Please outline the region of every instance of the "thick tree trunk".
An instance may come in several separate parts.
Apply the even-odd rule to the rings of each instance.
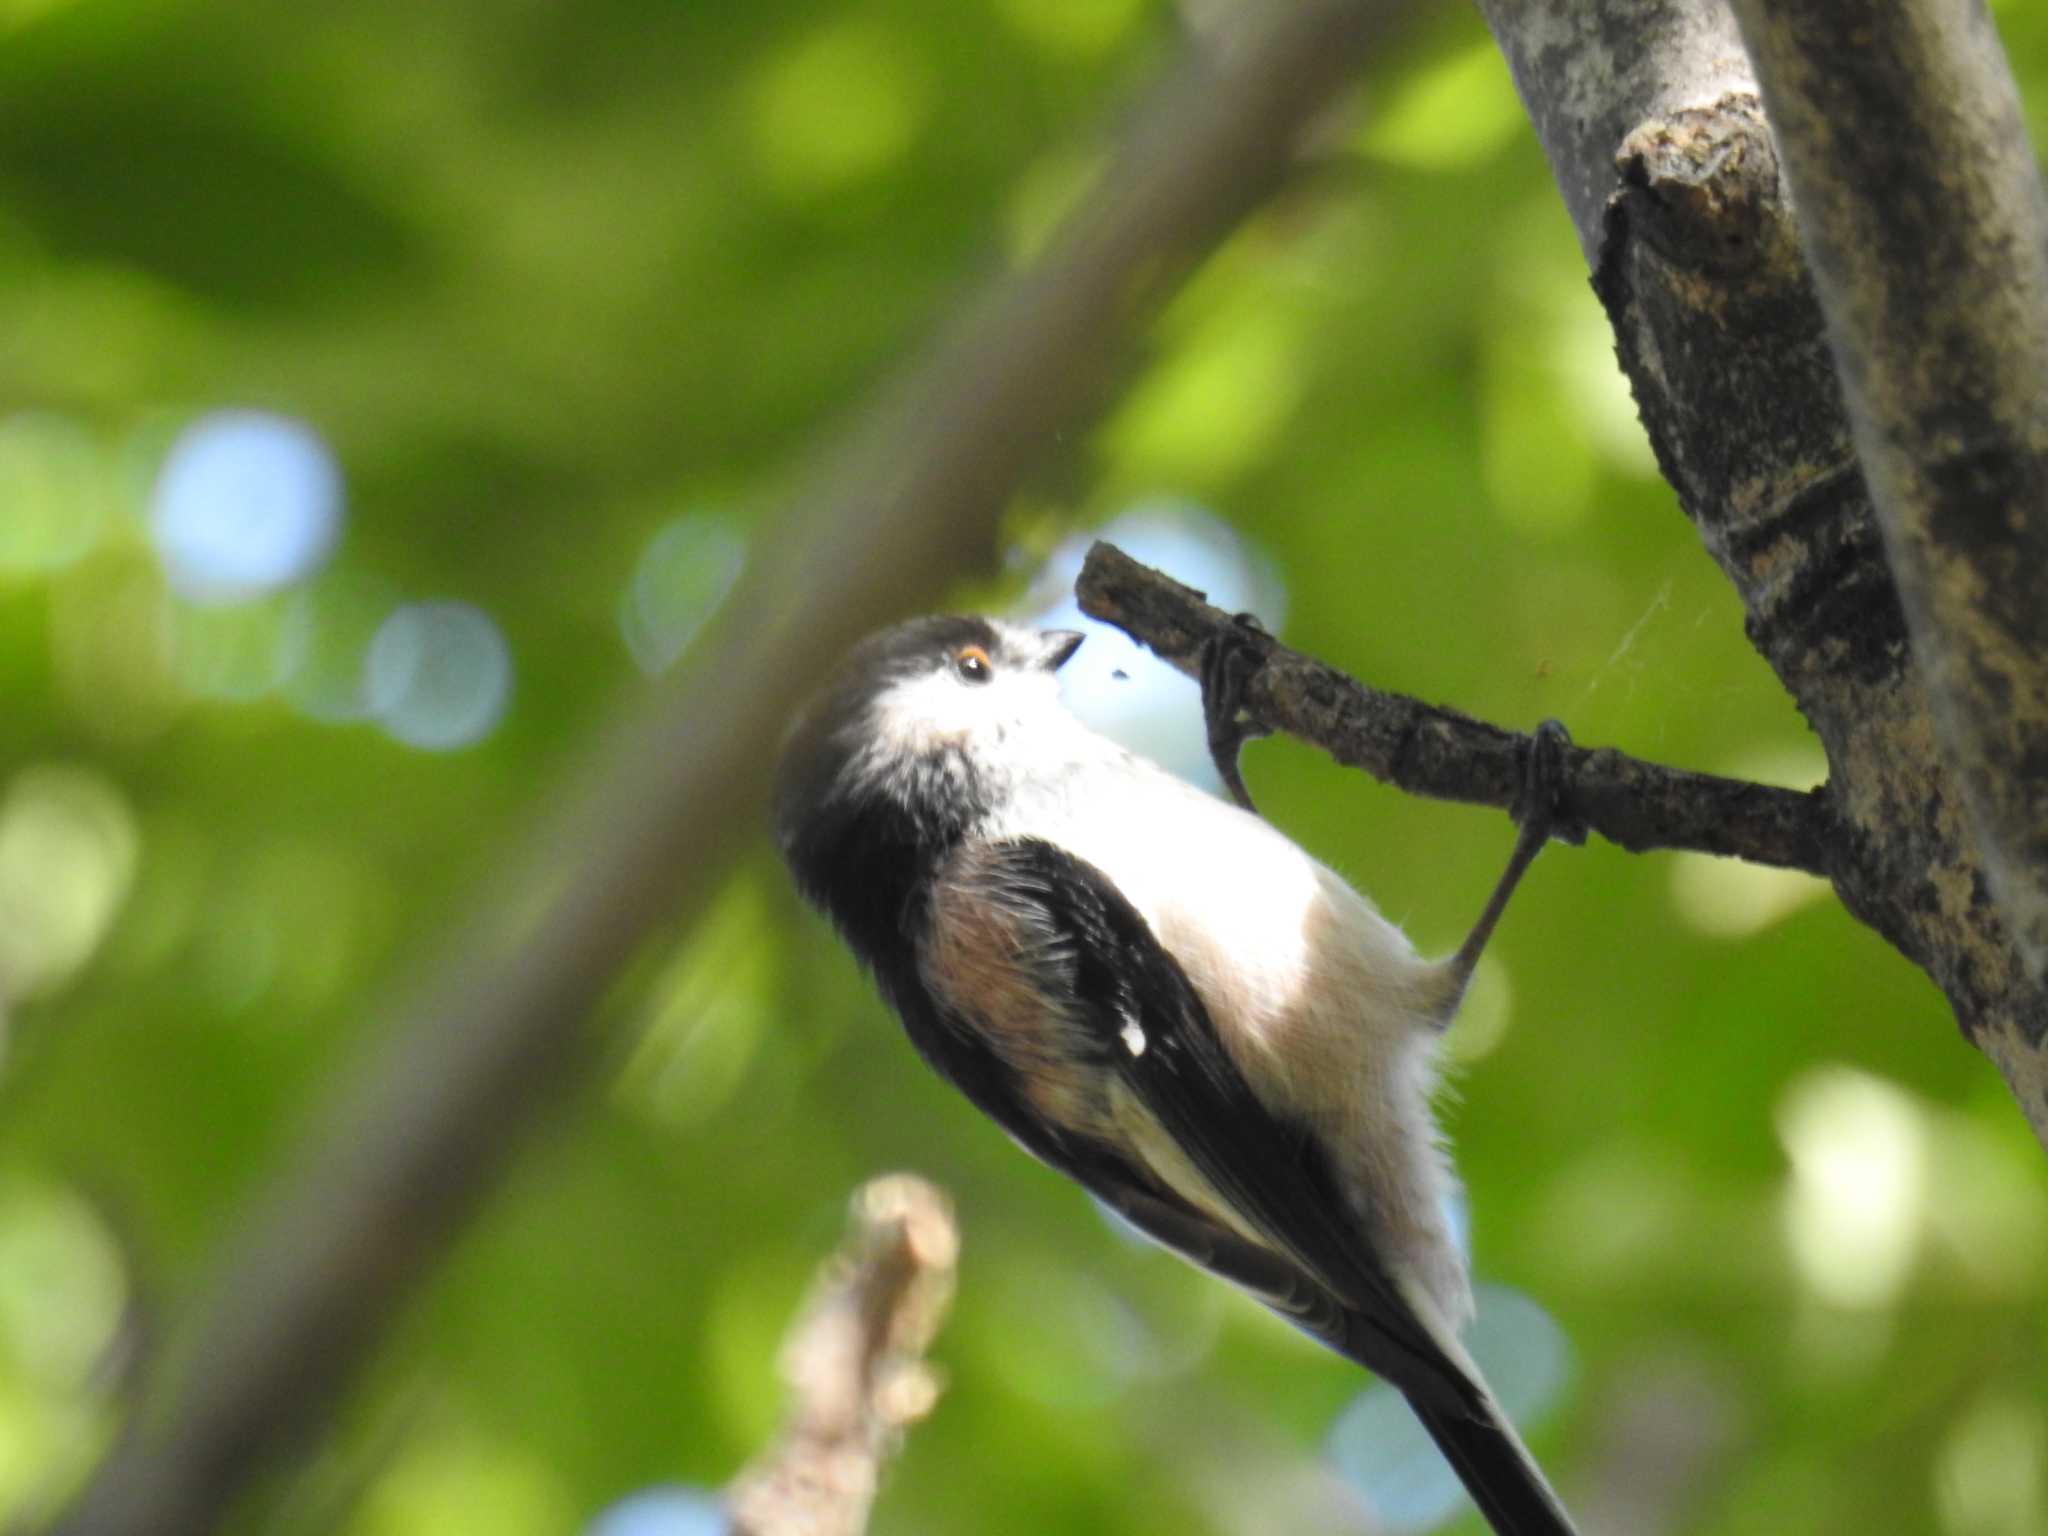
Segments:
[[[2048,1143],[2048,995],[2027,964],[2014,925],[1995,896],[2015,887],[1992,878],[1957,761],[1986,763],[1983,751],[1946,752],[1949,709],[1933,709],[1877,518],[1853,426],[1773,138],[1732,12],[1718,0],[1480,0],[1553,165],[1662,470],[1747,610],[1746,630],[1824,743],[1840,831],[1827,870],[1844,904],[1935,979],[1967,1036],[1997,1064],[2043,1143]],[[1860,253],[1870,263],[1911,267],[1924,257],[1895,246]],[[2007,228],[1979,222],[1967,235],[1994,257]],[[1920,155],[1965,153],[1972,136],[1960,128]],[[2018,129],[1995,112],[1977,120],[2001,133]],[[2048,775],[2037,769],[2024,789],[2038,800]],[[1868,137],[1894,137],[1891,123],[1863,123]],[[1984,152],[2004,163],[2013,147],[2002,143]],[[2008,584],[2030,575],[2006,560]]]

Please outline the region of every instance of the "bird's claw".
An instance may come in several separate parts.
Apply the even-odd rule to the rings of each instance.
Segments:
[[[1270,734],[1271,728],[1245,713],[1244,698],[1247,681],[1265,661],[1269,634],[1253,613],[1238,613],[1229,627],[1216,630],[1202,643],[1200,654],[1200,679],[1207,740],[1212,760],[1233,801],[1248,811],[1257,812],[1239,770],[1239,757],[1245,741]]]
[[[1545,719],[1532,732],[1521,789],[1509,813],[1517,824],[1572,845],[1583,844],[1588,830],[1583,818],[1571,811],[1567,805],[1570,773],[1567,756],[1573,745],[1568,729],[1556,719]]]

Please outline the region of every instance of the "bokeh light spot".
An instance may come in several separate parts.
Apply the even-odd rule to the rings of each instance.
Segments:
[[[393,612],[376,631],[368,654],[368,697],[372,713],[391,736],[408,746],[438,752],[472,745],[491,732],[507,708],[512,684],[512,661],[508,645],[490,617],[472,605],[451,600],[408,604]]]
[[[1465,1343],[1510,1419],[1523,1428],[1539,1420],[1554,1407],[1571,1380],[1574,1366],[1571,1345],[1559,1324],[1534,1299],[1510,1287],[1483,1284],[1477,1288],[1477,1314],[1465,1337]]]
[[[2019,1299],[2036,1295],[2048,1262],[2048,1190],[2038,1176],[2039,1147],[2003,1126],[1997,1134],[1971,1115],[1922,1109],[1930,1137],[1930,1185],[1944,1194],[1926,1207],[1930,1238],[1959,1270],[1964,1283],[1975,1293]]]
[[[1670,862],[1670,898],[1682,919],[1697,932],[1720,938],[1744,938],[1761,931],[1804,908],[1833,895],[1829,883],[1801,871],[1772,868],[1736,860],[1682,852]],[[1719,770],[1731,777],[1803,791],[1827,779],[1827,763],[1817,748],[1755,750],[1739,754]]]
[[[1497,517],[1521,534],[1543,541],[1579,530],[1593,512],[1604,471],[1617,471],[1635,478],[1656,473],[1627,382],[1613,356],[1612,334],[1600,307],[1585,290],[1580,249],[1556,218],[1554,198],[1531,199],[1503,223],[1482,377],[1481,466]]]
[[[1832,888],[1826,881],[1801,871],[1775,868],[1701,854],[1679,853],[1670,863],[1670,894],[1674,906],[1687,925],[1702,934],[1720,938],[1743,938],[1761,931],[1831,894]]]
[[[1398,1391],[1377,1381],[1354,1399],[1334,1424],[1328,1439],[1328,1455],[1341,1474],[1365,1497],[1381,1528],[1394,1533],[1422,1533],[1446,1522],[1465,1500],[1462,1486]]]
[[[1673,1166],[1660,1143],[1619,1138],[1552,1176],[1530,1228],[1538,1235],[1542,1260],[1551,1271],[1590,1291],[1629,1285],[1684,1250],[1687,1172]]]
[[[715,612],[739,576],[745,560],[745,544],[738,532],[716,516],[695,514],[670,521],[650,540],[619,603],[619,623],[627,647],[642,670],[652,675],[665,670],[676,661]]]
[[[1213,316],[1139,383],[1104,431],[1112,453],[1127,471],[1202,483],[1224,479],[1248,469],[1278,440],[1300,398],[1305,331],[1295,316],[1271,307],[1240,306]]]
[[[1107,52],[1124,39],[1142,14],[1144,0],[998,0],[998,14],[1019,36],[1048,55],[1075,58],[1092,58]]]
[[[684,1486],[668,1486],[645,1489],[622,1498],[599,1513],[587,1526],[585,1536],[724,1536],[730,1525],[722,1500],[707,1490]]]
[[[1905,1091],[1870,1074],[1840,1066],[1814,1070],[1791,1085],[1777,1109],[1777,1128],[1792,1165],[1783,1211],[1786,1238],[1801,1275],[1819,1299],[1843,1308],[1878,1308],[1896,1301],[1920,1246],[1927,1196],[1928,1135],[1921,1108]]]
[[[1003,1315],[1011,1320],[1005,1345],[985,1363],[998,1374],[1006,1388],[1024,1398],[1062,1412],[1090,1412],[1121,1395],[1135,1375],[1152,1373],[1146,1358],[1154,1356],[1153,1334],[1118,1295],[1093,1272],[1049,1264],[1001,1277],[994,1290]],[[1212,1345],[1218,1329],[1213,1322],[1197,1337],[1203,1351]],[[1197,1339],[1182,1336],[1173,1347],[1184,1350]]]
[[[1060,673],[1062,698],[1084,723],[1192,781],[1212,790],[1219,786],[1208,751],[1196,685],[1118,629],[1081,614],[1072,590],[1089,546],[1100,537],[1133,557],[1209,594],[1210,601],[1231,610],[1254,612],[1277,633],[1285,617],[1285,589],[1276,568],[1226,523],[1196,503],[1162,498],[1138,503],[1099,530],[1064,541],[1048,559],[1027,600],[1030,624],[1081,631],[1089,638]]]
[[[0,0],[0,30],[13,30],[28,27],[48,16],[76,4],[78,0]]]
[[[74,562],[94,546],[115,502],[117,479],[108,456],[89,432],[73,421],[49,413],[27,412],[0,420],[0,572],[36,573],[56,569]]]
[[[1935,1499],[1942,1531],[1949,1536],[2016,1536],[2043,1530],[2041,1515],[2048,1496],[2048,1426],[2039,1403],[1996,1394],[1976,1403],[1957,1422],[1937,1451],[1935,1470]]]
[[[618,1079],[621,1093],[673,1126],[699,1122],[726,1101],[742,1082],[777,1006],[786,963],[781,934],[765,894],[755,881],[733,880],[649,990],[649,1017]]]
[[[414,1536],[423,1532],[490,1532],[494,1536],[552,1536],[575,1527],[570,1500],[551,1472],[538,1460],[459,1434],[425,1442],[385,1471],[370,1490],[351,1529],[359,1536]]]
[[[1398,1391],[1382,1381],[1373,1383],[1346,1408],[1329,1432],[1328,1453],[1339,1471],[1365,1498],[1385,1529],[1395,1532],[1423,1532],[1447,1523],[1468,1501],[1462,1485]],[[1557,1323],[1531,1299],[1506,1287],[1480,1287],[1477,1314],[1464,1342],[1510,1418],[1522,1430],[1554,1404],[1571,1377],[1571,1349]]]
[[[1505,963],[1490,951],[1481,955],[1465,997],[1452,1024],[1444,1037],[1444,1048],[1450,1062],[1463,1066],[1481,1060],[1497,1048],[1506,1033],[1512,1012],[1512,989]]]
[[[264,412],[231,409],[204,416],[178,436],[159,471],[150,506],[151,535],[175,591],[197,602],[232,602],[279,590],[313,573],[337,541],[343,508],[340,471],[322,439],[302,422]]]
[[[1382,159],[1426,170],[1448,170],[1478,164],[1503,149],[1523,131],[1526,117],[1499,48],[1488,38],[1410,76],[1401,83],[1383,109],[1376,112],[1365,138],[1365,148]]]
[[[139,853],[139,835],[126,799],[109,781],[86,769],[62,765],[37,765],[16,773],[0,803],[0,1005],[56,990],[86,963],[107,933],[133,882]]]
[[[925,114],[928,90],[921,71],[896,37],[870,20],[847,17],[815,29],[763,68],[751,85],[748,116],[757,162],[770,189],[793,201],[806,200],[869,179],[900,159],[910,147]]]
[[[1561,312],[1550,346],[1561,387],[1575,409],[1579,425],[1606,467],[1650,481],[1659,475],[1653,449],[1638,410],[1629,380],[1616,355],[1613,333],[1604,313],[1597,304],[1573,304]]]
[[[120,1324],[128,1297],[125,1270],[117,1244],[88,1204],[65,1187],[15,1173],[0,1181],[0,1349],[6,1360],[46,1389],[70,1395],[87,1391]]]

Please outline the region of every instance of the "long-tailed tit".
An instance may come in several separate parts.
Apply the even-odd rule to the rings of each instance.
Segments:
[[[1570,1521],[1458,1340],[1472,1309],[1471,1284],[1445,1215],[1452,1177],[1431,1109],[1438,1046],[1509,892],[1552,830],[1563,730],[1539,731],[1516,853],[1471,937],[1449,960],[1426,961],[1363,896],[1248,808],[1216,799],[1085,727],[1059,701],[1055,674],[1082,639],[979,618],[943,617],[905,623],[863,641],[797,723],[780,764],[776,814],[780,846],[804,895],[823,910],[871,972],[923,1057],[1035,1157],[1072,1178],[1164,1246],[1235,1285],[1401,1390],[1496,1530],[1514,1536],[1569,1536]],[[1213,745],[1237,798],[1235,673],[1226,649],[1204,688]]]

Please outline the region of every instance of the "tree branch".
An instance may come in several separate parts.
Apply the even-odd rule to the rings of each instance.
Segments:
[[[1934,978],[1968,1036],[1998,1065],[2044,1144],[2048,1142],[2048,992],[2029,972],[1993,897],[1958,780],[1943,756],[1835,374],[1825,321],[1808,276],[1770,130],[1726,0],[1480,0],[1571,207],[1650,441],[1686,513],[1746,607],[1745,630],[1817,734],[1829,758],[1828,793],[1842,829],[1829,872],[1845,906]],[[1841,125],[1871,138],[1898,137],[1890,106]]]
[[[1146,105],[1094,188],[1034,266],[992,285],[818,468],[788,514],[759,532],[756,558],[684,677],[619,732],[580,790],[456,946],[455,958],[316,1132],[227,1261],[141,1411],[61,1528],[73,1536],[193,1536],[216,1529],[239,1490],[325,1415],[390,1317],[496,1179],[543,1111],[564,1101],[593,1052],[586,1017],[636,948],[661,921],[695,918],[763,822],[764,770],[820,665],[882,620],[935,602],[949,582],[988,563],[1001,510],[1027,469],[1096,404],[1133,337],[1176,281],[1282,179],[1302,130],[1406,12],[1406,0],[1311,0],[1247,12],[1245,22],[1184,60]]]
[[[1835,355],[1855,436],[1948,760],[1962,786],[1992,889],[2037,978],[2048,965],[2048,605],[2041,600],[2048,550],[2048,211],[2017,91],[1987,7],[1932,0],[1891,0],[1880,9],[1841,0],[1735,0],[1785,169]]]
[[[909,1426],[929,1414],[941,1385],[923,1355],[945,1319],[953,1293],[958,1237],[948,1202],[939,1188],[908,1174],[875,1179],[855,1193],[847,1236],[818,1278],[813,1294],[783,1344],[781,1371],[793,1397],[788,1421],[777,1443],[733,1480],[727,1499],[733,1536],[860,1536],[885,1466]]]
[[[1413,794],[1507,808],[1520,792],[1529,739],[1440,706],[1370,688],[1331,667],[1268,639],[1258,641],[1265,659],[1247,681],[1245,706],[1256,719],[1320,747],[1338,761]],[[1630,852],[1681,848],[1825,875],[1836,828],[1824,791],[1800,792],[1661,766],[1609,749],[1572,748],[1568,756],[1566,811]],[[1092,547],[1076,585],[1082,611],[1118,627],[1190,676],[1199,674],[1199,651],[1205,639],[1232,626],[1232,615],[1208,604],[1202,595],[1100,541]]]

